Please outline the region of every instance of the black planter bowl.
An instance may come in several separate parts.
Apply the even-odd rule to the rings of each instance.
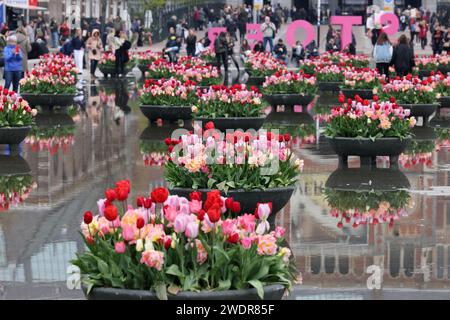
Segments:
[[[170,137],[174,131],[179,129],[184,130],[187,132],[192,130],[191,122],[187,122],[184,126],[179,126],[175,124],[165,124],[160,127],[152,125],[145,128],[141,134],[139,139],[147,141],[160,142],[164,143],[164,139]]]
[[[41,106],[42,107],[52,107],[56,106],[63,107],[68,107],[73,105],[76,94],[41,94],[21,93],[21,97],[24,99],[33,107]]]
[[[324,187],[342,191],[395,191],[399,189],[410,189],[410,182],[404,173],[397,169],[362,168],[339,168],[332,173],[327,180]]]
[[[446,73],[450,72],[450,65],[439,65],[437,69],[439,71],[444,74],[448,74]]]
[[[32,172],[28,163],[25,159],[18,155],[0,155],[0,176],[28,175]]]
[[[227,129],[231,129],[235,130],[237,129],[241,129],[245,131],[249,129],[259,130],[263,125],[265,121],[267,116],[265,115],[260,117],[236,117],[224,118],[226,117],[211,118],[195,117],[194,121],[202,122],[202,127],[209,122],[213,122],[215,129],[222,131],[226,131]]]
[[[429,77],[431,73],[431,70],[419,70],[417,73],[418,77],[420,78]]]
[[[439,107],[442,108],[450,108],[450,96],[445,96],[443,97],[442,97],[438,99]]]
[[[402,140],[398,138],[385,138],[377,139],[374,141],[368,138],[361,138],[337,137],[333,138],[327,137],[326,138],[334,152],[339,156],[339,167],[346,167],[348,162],[348,156],[359,156],[361,159],[361,165],[370,166],[376,165],[376,156],[389,156],[390,160],[391,166],[396,167],[398,164],[398,157],[406,148],[410,143],[412,139],[409,137]]]
[[[256,77],[250,76],[247,81],[246,84],[248,86],[253,86],[258,87],[262,86],[265,81],[265,77]]]
[[[344,95],[345,97],[354,99],[353,98],[357,95],[358,95],[363,99],[372,99],[374,94],[373,95],[373,91],[370,89],[354,89],[342,88],[341,86],[341,91]]]
[[[252,213],[255,211],[257,203],[265,203],[272,202],[272,213],[269,217],[269,222],[273,222],[277,213],[287,205],[296,187],[292,186],[293,187],[276,188],[261,190],[248,191],[240,190],[229,190],[228,193],[221,192],[224,197],[231,197],[236,201],[241,202],[241,212],[246,213]],[[170,195],[177,195],[181,197],[185,197],[189,199],[189,194],[193,191],[201,191],[203,199],[205,202],[207,192],[212,191],[209,189],[202,189],[194,190],[190,188],[174,188],[170,189]]]
[[[271,105],[275,107],[279,105],[292,106],[297,105],[306,106],[314,100],[314,96],[310,95],[294,94],[272,94],[270,95],[264,95],[263,98]]]
[[[19,145],[27,136],[31,129],[31,126],[25,126],[21,127],[4,127],[0,128],[0,145],[4,144],[5,145]]]
[[[340,86],[344,83],[342,82],[318,82],[318,84],[319,90],[324,91],[330,91],[337,92],[340,90]]]
[[[428,123],[429,117],[435,113],[439,105],[437,104],[398,104],[401,106],[405,109],[410,109],[410,116],[413,116],[417,118],[419,117],[423,117],[424,121],[424,123]]]
[[[280,112],[271,112],[267,117],[265,123],[270,123],[276,125],[291,125],[293,126],[303,124],[310,124],[314,123],[314,120],[310,114],[305,112],[296,112],[292,113]]]
[[[99,65],[98,68],[99,69],[102,74],[103,72],[104,77],[107,78],[108,76],[115,77],[117,76],[115,67],[112,67]],[[133,67],[132,65],[127,64],[124,68],[124,73],[125,75],[132,71]]]
[[[168,300],[259,300],[256,289],[252,288],[251,289],[231,290],[221,291],[181,292],[176,295],[172,295],[168,294]],[[88,300],[158,300],[155,292],[147,290],[133,290],[113,288],[94,287],[88,295],[86,286],[82,285],[82,289],[85,295]],[[285,290],[284,286],[277,284],[264,287],[264,300],[281,300],[284,294]]]
[[[140,108],[142,112],[151,122],[156,120],[159,118],[163,120],[171,121],[184,120],[188,120],[192,118],[192,113],[191,106],[168,106],[146,105],[141,105]]]

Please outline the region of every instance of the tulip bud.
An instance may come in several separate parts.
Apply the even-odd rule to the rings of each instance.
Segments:
[[[84,214],[84,218],[83,216],[84,222],[87,226],[88,225],[92,222],[93,218],[93,216],[91,212],[90,211],[86,211]]]

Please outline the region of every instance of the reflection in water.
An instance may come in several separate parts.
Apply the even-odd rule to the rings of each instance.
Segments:
[[[450,154],[447,149],[449,133],[444,120],[436,127],[435,138],[417,139],[419,145],[425,140],[431,151],[432,167],[417,165],[403,172],[381,169],[370,174],[358,169],[352,173],[337,171],[337,158],[319,134],[324,125],[308,113],[296,114],[277,113],[267,127],[284,130],[300,140],[299,148],[294,148],[296,155],[305,160],[305,166],[292,200],[277,216],[278,222],[286,228],[288,240],[302,273],[304,286],[320,287],[325,291],[338,287],[366,289],[367,267],[373,264],[383,267],[383,288],[443,289],[450,284],[450,212],[449,173]],[[169,136],[176,126],[150,126],[138,108],[135,85],[122,81],[107,81],[99,85],[86,88],[87,97],[77,105],[76,113],[62,113],[50,116],[40,115],[36,137],[74,136],[70,146],[49,152],[47,147],[38,148],[32,143],[23,144],[21,155],[29,167],[28,173],[37,186],[29,192],[28,199],[18,206],[10,206],[8,212],[0,212],[0,298],[83,298],[81,290],[68,290],[66,282],[69,262],[84,246],[78,234],[82,213],[87,210],[96,210],[96,202],[106,188],[121,179],[130,179],[135,193],[131,197],[148,194],[151,188],[164,185],[163,168],[146,156],[166,149],[163,139]],[[326,108],[337,101],[337,96],[330,95],[320,98],[318,111],[325,113]],[[404,208],[408,214],[395,220],[392,227],[388,227],[392,208]],[[359,223],[357,228],[352,228],[356,207],[360,213],[368,212],[366,225]],[[373,212],[377,213],[380,208],[387,209],[386,223],[374,224]],[[12,164],[3,165],[0,158],[0,177],[13,177]],[[332,216],[333,207],[345,212],[342,229],[338,228],[336,218]],[[294,296],[301,296],[304,289],[301,285],[294,292]],[[445,191],[436,195],[431,188],[439,188]],[[335,200],[328,203],[326,189]],[[413,145],[413,153],[425,148]],[[350,209],[351,217],[350,225],[345,220]],[[435,150],[431,150],[431,143],[437,144]],[[312,135],[320,138],[313,141]]]

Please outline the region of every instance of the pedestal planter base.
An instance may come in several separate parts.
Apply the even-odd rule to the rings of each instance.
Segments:
[[[303,124],[313,124],[314,120],[310,114],[306,112],[296,112],[292,113],[280,112],[273,112],[268,115],[268,116],[266,120],[266,123],[270,123],[276,125],[291,125],[293,126]]]
[[[263,203],[272,202],[272,213],[269,217],[269,222],[274,221],[276,215],[289,201],[294,191],[295,187],[287,187],[283,188],[277,188],[262,190],[247,191],[241,190],[229,190],[227,195],[222,191],[222,196],[228,197],[232,197],[235,201],[239,201],[241,204],[242,212],[253,213],[256,207],[257,203]],[[195,190],[189,188],[174,188],[170,190],[170,194],[188,198],[190,193]],[[202,192],[203,199],[205,202],[207,192],[212,191],[209,189],[199,189],[198,191]]]
[[[411,113],[409,114],[417,118],[422,117],[425,125],[429,122],[429,117],[435,113],[439,105],[437,104],[399,104],[405,109],[410,109]]]
[[[241,129],[245,131],[249,129],[259,130],[262,126],[267,117],[265,115],[260,117],[246,117],[214,118],[215,119],[210,118],[206,118],[196,117],[193,121],[202,121],[202,127],[209,122],[213,122],[216,129],[221,131],[225,131],[228,129],[232,129],[234,130]]]
[[[31,173],[31,169],[28,163],[25,159],[18,155],[0,155],[0,176],[8,176],[23,175],[27,175]]]
[[[141,105],[140,109],[145,116],[151,121],[155,121],[159,118],[163,120],[172,121],[176,121],[180,119],[183,120],[188,120],[192,118],[191,113],[192,115],[191,106],[159,106],[145,105]]]
[[[361,166],[376,166],[376,156],[389,156],[390,160],[391,166],[396,167],[398,164],[399,155],[404,151],[411,141],[411,137],[401,140],[398,138],[383,138],[373,141],[367,138],[355,139],[357,138],[337,137],[333,138],[327,138],[330,145],[339,158],[339,167],[347,167],[348,163],[348,156],[359,156],[361,159]]]
[[[185,292],[181,292],[176,295],[168,295],[168,300],[259,300],[256,289],[253,288],[249,289],[234,290],[220,291]],[[87,293],[87,289],[83,284],[82,289],[85,295],[88,300],[158,300],[158,299],[154,291],[144,290],[132,290],[112,288],[93,288],[89,295]],[[285,291],[285,287],[281,285],[272,285],[264,287],[264,300],[281,300]]]
[[[446,96],[444,97],[440,97],[442,98],[438,99],[439,107],[442,108],[450,108],[450,96]]]
[[[297,105],[306,106],[313,101],[314,97],[314,96],[310,95],[292,94],[274,94],[270,95],[264,95],[264,99],[271,105],[275,107],[279,105],[292,106]]]
[[[372,99],[374,94],[373,93],[371,89],[353,89],[341,88],[341,90],[345,97],[354,99],[353,98],[357,95],[358,95],[363,99]]]
[[[30,131],[31,130],[31,126],[26,126],[22,127],[16,127],[0,128],[0,145],[4,144],[5,145],[15,146],[20,144],[26,137]]]
[[[340,89],[341,84],[342,86],[342,82],[318,82],[319,90],[324,91],[329,91],[338,92]]]
[[[51,108],[57,106],[62,107],[66,107],[74,105],[74,99],[77,94],[38,94],[22,93],[21,96],[24,99],[31,105],[29,106],[35,107],[40,106],[46,108]]]

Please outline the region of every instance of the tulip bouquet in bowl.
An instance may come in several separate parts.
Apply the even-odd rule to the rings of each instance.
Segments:
[[[214,64],[217,62],[215,52],[213,48],[210,47],[208,48],[200,54],[199,58],[209,65]]]
[[[178,140],[168,139],[166,143],[169,147],[169,160],[166,164],[164,176],[171,187],[199,189],[216,189],[226,192],[230,190],[262,190],[293,186],[297,182],[298,176],[303,167],[303,162],[294,156],[290,148],[291,138],[289,134],[277,135],[270,131],[261,130],[256,135],[249,132],[236,131],[232,133],[227,133],[224,141],[220,131],[215,130],[211,123],[207,123],[204,135],[186,133]]]
[[[141,105],[172,106],[189,106],[197,101],[195,83],[191,81],[182,82],[174,78],[167,79],[169,80],[163,79],[155,80],[149,79],[145,81],[144,86],[141,92],[139,92]]]
[[[344,80],[344,73],[345,67],[340,66],[336,65],[324,65],[322,66],[317,68],[316,71],[316,78],[318,82],[343,82]]]
[[[314,96],[317,92],[318,88],[316,84],[316,80],[314,76],[311,76],[307,74],[296,73],[285,70],[275,72],[273,75],[267,77],[263,85],[261,90],[263,94],[296,94]]]
[[[20,80],[21,90],[21,94],[75,94],[77,91],[76,87],[78,70],[76,69],[73,58],[59,54],[49,54],[41,57],[38,63],[33,68],[31,72],[26,72],[25,77]]]
[[[406,209],[412,207],[412,199],[409,193],[405,190],[389,191],[356,191],[334,190],[327,187],[324,192],[325,197],[331,209],[330,215],[340,220],[337,224],[337,228],[343,228],[344,223],[352,224],[353,229],[363,225],[376,225],[380,223],[388,223],[391,228],[395,221],[409,214]]]
[[[325,131],[326,136],[334,138],[335,137],[368,138],[372,140],[388,137],[393,137],[403,139],[411,136],[411,129],[415,126],[416,122],[414,117],[408,117],[410,113],[408,109],[404,109],[395,102],[379,101],[377,96],[374,96],[372,101],[362,99],[356,95],[355,100],[349,99],[345,100],[344,96],[340,94],[339,100],[342,105],[333,107],[331,114],[328,118]]]
[[[246,71],[253,77],[264,77],[269,76],[280,70],[285,68],[285,65],[277,59],[270,53],[264,52],[251,52],[247,57],[247,61],[245,64]]]
[[[138,66],[144,66],[146,67],[151,64],[155,61],[162,58],[162,54],[160,53],[154,52],[150,50],[148,50],[144,52],[139,52],[133,53],[134,60],[135,60]]]
[[[415,59],[416,69],[419,71],[436,71],[439,65],[438,56],[430,55],[429,56],[425,55],[420,57],[416,56]]]
[[[385,76],[379,74],[377,70],[367,68],[361,69],[356,69],[348,69],[343,72],[344,76],[344,82],[342,88],[355,89],[365,89],[372,90],[376,95],[381,86],[381,85],[385,83]]]
[[[173,63],[171,63],[166,60],[162,58],[154,61],[150,64],[149,64],[147,69],[145,72],[145,77],[151,79],[159,79],[163,78],[167,79],[176,75],[176,69],[177,65]]]
[[[35,122],[34,118],[37,114],[37,110],[30,107],[27,101],[20,97],[14,91],[10,91],[7,89],[3,89],[0,85],[0,129],[4,128],[23,127],[32,126]]]
[[[433,81],[431,77],[425,80],[420,80],[417,76],[415,77],[409,75],[403,78],[398,77],[383,85],[382,89],[379,94],[380,99],[388,101],[392,96],[398,104],[432,104],[436,102],[437,98],[437,93],[433,87]]]
[[[246,214],[234,219],[226,218],[228,212],[240,212],[240,205],[232,199],[221,197],[219,191],[211,191],[206,196],[206,200],[202,202],[202,195],[198,192],[191,193],[189,199],[170,195],[166,188],[154,188],[148,197],[138,197],[133,207],[129,198],[130,186],[129,181],[119,181],[114,189],[108,189],[105,193],[106,198],[99,200],[98,212],[95,216],[89,211],[84,214],[81,229],[87,248],[86,252],[80,254],[71,262],[80,268],[83,285],[88,298],[101,288],[117,288],[116,294],[126,294],[127,290],[153,291],[158,299],[169,299],[186,292],[198,293],[207,291],[212,299],[215,291],[244,290],[254,288],[259,298],[263,299],[266,286],[279,285],[289,289],[295,281],[296,271],[290,250],[283,246],[285,229],[277,227],[271,232],[268,227],[267,219],[271,212],[271,203],[259,203],[254,213]]]
[[[236,117],[258,117],[262,115],[264,106],[261,93],[254,87],[247,89],[245,85],[237,84],[231,87],[227,87],[222,85],[213,85],[206,91],[202,91],[200,90],[197,92],[198,100],[197,104],[192,107],[192,111],[195,117],[214,118],[225,117],[223,118]]]
[[[196,82],[200,86],[205,86],[218,85],[222,83],[222,79],[217,68],[210,65],[205,66],[197,65],[193,65],[187,64],[189,65],[184,65],[180,68],[176,69],[176,73],[175,77],[183,81],[187,81],[190,80]]]

